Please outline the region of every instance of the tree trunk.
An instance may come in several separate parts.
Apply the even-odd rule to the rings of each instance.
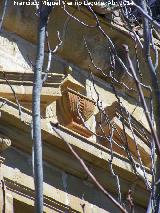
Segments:
[[[40,105],[41,99],[40,94],[41,96],[42,80],[42,71],[44,59],[45,39],[45,34],[48,17],[52,9],[52,7],[45,6],[41,6],[40,9],[40,15],[38,27],[38,36],[37,53],[36,62],[34,72],[33,93],[32,102],[33,100],[32,107],[33,131],[34,154],[34,172],[35,192],[35,211],[38,213],[43,213],[43,170],[42,149],[41,128],[41,124]]]

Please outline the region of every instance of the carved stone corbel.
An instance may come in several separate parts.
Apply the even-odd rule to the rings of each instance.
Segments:
[[[113,102],[112,105],[105,108],[105,111],[110,121],[110,123],[106,123],[106,117],[99,113],[96,116],[97,126],[96,133],[100,135],[104,136],[104,134],[109,137],[111,133],[111,124],[113,125],[116,130],[113,134],[113,140],[117,143],[113,143],[113,151],[123,156],[127,157],[127,153],[126,152],[122,147],[124,146],[125,140],[123,134],[123,126],[121,121],[123,117],[123,122],[125,125],[125,137],[127,141],[129,149],[131,153],[135,160],[139,159],[138,158],[136,143],[137,143],[138,148],[144,165],[149,167],[151,162],[150,157],[150,150],[148,142],[146,138],[150,138],[151,136],[147,129],[145,129],[143,125],[139,122],[132,116],[130,121],[133,129],[134,137],[130,129],[130,125],[129,123],[128,116],[124,108],[120,107],[119,103],[117,102]],[[98,141],[100,144],[110,149],[110,145],[108,141],[103,139]],[[101,123],[101,127],[97,124]],[[135,144],[134,138],[136,140]],[[103,128],[103,133],[102,131]]]
[[[57,114],[59,122],[64,126],[74,131],[87,138],[92,136],[92,134],[84,125],[83,121],[85,122],[93,115],[95,106],[95,102],[84,95],[83,95],[79,93],[84,93],[85,89],[83,85],[78,82],[69,74],[62,83],[61,86],[62,97],[57,102]]]

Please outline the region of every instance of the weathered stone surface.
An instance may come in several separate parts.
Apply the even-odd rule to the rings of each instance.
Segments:
[[[110,69],[110,54],[108,46],[109,42],[99,31],[97,28],[88,28],[81,25],[71,18],[69,18],[61,7],[56,7],[50,18],[49,25],[49,38],[52,49],[57,43],[57,30],[59,30],[61,38],[63,42],[56,56],[52,57],[51,69],[48,78],[42,89],[41,100],[41,106],[43,110],[47,112],[41,121],[43,145],[44,169],[45,181],[44,188],[45,212],[61,211],[82,212],[82,205],[85,205],[85,213],[96,212],[115,212],[117,211],[110,202],[105,200],[104,196],[94,187],[79,164],[68,150],[63,140],[57,133],[62,134],[65,139],[77,152],[84,159],[91,170],[105,188],[115,195],[116,191],[114,179],[110,172],[109,165],[111,154],[109,147],[98,143],[96,136],[88,139],[84,138],[93,135],[84,126],[77,112],[77,104],[79,101],[80,107],[80,113],[91,130],[95,131],[97,127],[98,110],[93,101],[102,101],[102,106],[107,110],[109,106],[113,107],[112,103],[117,101],[112,89],[109,84],[110,78],[104,78],[93,66],[86,48],[84,44],[84,36],[95,65],[99,67],[107,74]],[[2,170],[7,188],[15,200],[16,205],[23,206],[28,205],[30,209],[33,209],[34,186],[31,169],[32,165],[31,152],[32,148],[31,129],[32,116],[31,112],[32,94],[33,69],[36,53],[37,32],[36,34],[37,20],[34,8],[29,8],[26,6],[13,6],[13,2],[10,0],[7,13],[4,22],[4,29],[13,33],[2,32],[0,36],[0,97],[0,108],[1,112],[0,123],[0,130],[6,133],[7,137],[11,138],[13,147],[3,154],[6,158],[5,164]],[[135,204],[145,207],[148,199],[148,194],[144,189],[144,185],[141,181],[137,181],[133,169],[125,156],[123,152],[114,147],[114,153],[113,166],[120,178],[122,194],[125,198],[129,188],[136,179],[137,183],[135,193]],[[131,49],[131,59],[136,66],[136,60],[134,48],[134,42],[129,38],[128,33],[122,26],[113,25],[100,18],[101,25],[109,37],[113,39],[119,55],[125,61],[125,54],[121,46],[122,43],[127,43]],[[133,116],[138,127],[140,122],[145,123],[145,127],[148,128],[141,105],[135,108],[136,98],[134,98],[137,94],[122,89],[122,85],[116,85],[122,103]],[[139,134],[136,138],[144,164],[149,167],[149,149]],[[85,10],[77,11],[72,7],[67,7],[68,10],[86,23],[94,25],[95,21],[91,15]],[[116,64],[116,77],[121,81],[134,88],[135,86],[133,79],[126,75],[120,64]],[[4,77],[4,72],[15,92],[22,106],[22,114],[20,119],[19,112],[19,108],[16,103],[12,92]],[[127,137],[132,153],[136,159],[137,155],[131,134],[127,128]],[[114,112],[110,119],[111,119],[121,131],[122,127]],[[88,73],[89,65],[94,74],[94,87]],[[146,72],[146,65],[142,56],[140,65]],[[146,174],[149,181],[151,181],[150,171],[146,167]],[[144,212],[143,208],[137,207],[137,212]],[[149,82],[148,77],[144,76],[144,81]],[[4,146],[4,141],[2,138],[0,145]],[[45,64],[47,60],[47,52],[45,55]],[[45,73],[46,63],[43,71],[43,75]],[[108,134],[108,128],[104,129]],[[58,120],[62,125],[58,125]],[[145,95],[149,95],[146,91]],[[52,169],[55,165],[56,169]],[[138,54],[141,55],[139,50]]]
[[[60,169],[55,167],[48,164],[44,164],[44,181],[45,179],[44,188],[44,208],[46,212],[50,212],[51,210],[55,209],[55,213],[59,208],[62,212],[70,208],[74,212],[83,212],[81,204],[85,204],[85,212],[89,213],[92,211],[97,213],[102,212],[115,212],[115,209],[113,205],[104,195],[99,192],[89,180],[85,179],[81,179],[67,173]],[[30,156],[23,153],[18,150],[14,149],[6,153],[6,159],[8,159],[4,168],[4,178],[6,186],[9,191],[15,198],[17,200],[28,205],[33,206],[34,186],[33,178],[29,175],[31,174],[30,167],[31,161]],[[11,155],[15,157],[16,161],[11,163]],[[138,210],[144,211],[143,207],[138,207],[136,213],[139,213]],[[107,177],[108,185],[112,178]],[[137,188],[137,192],[141,194],[141,191]],[[50,204],[51,209],[47,208]],[[97,173],[101,171],[97,171]]]
[[[33,68],[31,65],[31,61],[35,61],[36,47],[30,43],[13,34],[5,33],[0,34],[0,96],[6,98],[11,101],[16,102],[16,97],[21,105],[31,110],[32,106],[32,102]],[[44,117],[46,116],[46,107],[57,99],[61,97],[61,92],[59,87],[61,83],[64,78],[64,68],[60,67],[54,59],[54,66],[51,67],[51,72],[49,72],[47,80],[43,86],[41,94],[41,112]],[[57,70],[54,74],[52,69]]]
[[[85,126],[85,122],[94,114],[95,105],[94,101],[81,94],[80,92],[84,92],[85,90],[84,86],[82,85],[77,81],[69,74],[64,80],[61,85],[62,95],[62,96],[57,102],[57,116],[58,120],[61,124],[74,131],[86,137],[88,137],[92,136],[92,132],[88,130]]]
[[[87,51],[84,47],[83,35],[86,39],[90,49],[96,65],[102,67],[104,72],[108,70],[110,65],[108,64],[109,60],[108,47],[107,48],[108,40],[95,28],[91,29],[83,26],[73,19],[68,17],[61,7],[55,7],[54,12],[50,19],[49,28],[50,42],[52,47],[56,46],[57,40],[57,30],[59,30],[61,37],[63,41],[63,44],[58,53],[62,57],[80,66],[81,68],[88,69],[88,64],[91,64]],[[14,6],[12,0],[9,4],[8,11],[4,23],[4,27],[9,31],[16,33],[25,39],[34,43],[36,43],[36,39],[37,35],[35,30],[35,26],[37,26],[37,19],[35,16],[35,8],[30,6],[28,11],[27,6]],[[121,26],[115,25],[111,25],[107,22],[100,18],[101,24],[107,34],[114,42],[117,49],[119,55],[125,60],[124,52],[120,44],[124,43],[128,44],[130,48],[130,53],[132,60],[136,62],[135,60],[134,41],[128,36],[129,32]],[[95,23],[92,16],[86,10],[77,11],[73,14],[85,23],[94,25]],[[141,52],[138,52],[138,54],[141,59],[140,67],[147,69],[147,66]],[[67,9],[70,13],[74,12],[74,8],[68,6]],[[119,67],[118,72],[121,76],[123,73],[122,67]],[[144,80],[148,82],[148,80],[144,75]],[[61,17],[61,19],[57,19],[56,17]],[[1,2],[0,6],[2,6]]]
[[[113,142],[111,142],[111,145],[108,140],[103,139],[99,140],[99,143],[109,148],[112,146],[113,151],[117,152],[121,155],[127,157],[127,154],[124,148],[126,143],[135,160],[135,161],[139,162],[140,157],[141,158],[144,165],[150,167],[151,162],[150,157],[151,153],[150,152],[150,145],[147,139],[145,137],[150,138],[150,132],[139,122],[132,116],[128,114],[124,108],[120,106],[118,102],[112,102],[114,103],[110,106],[105,108],[105,112],[107,115],[110,121],[111,122],[107,124],[105,121],[106,117],[103,115],[99,113],[96,115],[96,119],[97,123],[101,123],[101,129],[97,124],[97,128],[96,130],[97,134],[104,136],[106,135],[109,138],[111,134],[111,126],[114,128],[113,133]],[[125,123],[125,127],[126,137],[124,140],[123,129],[123,125],[121,120],[123,117]],[[139,150],[139,153],[136,151]]]

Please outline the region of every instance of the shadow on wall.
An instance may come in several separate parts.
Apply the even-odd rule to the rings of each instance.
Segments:
[[[106,198],[103,194],[103,193],[96,189],[96,187],[86,179],[81,179],[69,174],[68,174],[61,170],[56,167],[50,165],[46,163],[44,163],[44,182],[54,187],[59,190],[66,192],[68,195],[72,195],[77,197],[81,199],[83,204],[83,200],[95,205],[112,213],[118,212],[112,202]],[[6,165],[14,169],[20,170],[23,173],[27,175],[32,176],[32,165],[31,156],[22,152],[21,151],[14,148],[11,148],[5,151],[4,157],[6,157],[5,164]],[[19,213],[21,208],[24,204],[20,203],[17,201],[15,201],[14,204],[15,209],[15,213]],[[134,212],[138,213],[140,212],[142,213],[146,211],[142,208],[138,207],[135,208],[138,209]],[[26,206],[25,210],[28,210],[28,212],[32,212],[34,208],[30,206]],[[69,206],[70,201],[69,196],[67,196],[67,202]],[[106,180],[108,179],[107,174],[103,174],[106,176]],[[55,195],[53,195],[53,199]]]

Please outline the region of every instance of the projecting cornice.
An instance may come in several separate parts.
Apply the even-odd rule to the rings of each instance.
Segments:
[[[106,170],[110,157],[110,151],[108,148],[96,143],[91,140],[87,139],[76,133],[60,125],[56,127],[52,128],[52,125],[46,120],[42,118],[41,128],[42,126],[42,135],[44,147],[43,149],[44,153],[44,160],[63,169],[68,170],[68,172],[81,177],[85,177],[84,171],[82,169],[76,161],[65,145],[64,141],[57,135],[56,131],[65,138],[77,151],[80,155],[82,154],[84,159],[88,162],[92,164],[96,171],[100,169],[101,171]],[[32,148],[31,131],[31,114],[29,110],[22,108],[22,112],[21,121],[19,115],[18,106],[15,104],[5,99],[0,98],[1,111],[0,124],[0,128],[12,141],[12,146],[16,147],[24,151],[24,152],[31,153]],[[125,157],[121,156],[117,153],[115,153],[113,164],[121,178],[128,181],[132,181],[136,178],[128,161]],[[104,175],[102,171],[103,176],[98,176],[104,180]],[[70,166],[66,166],[67,162],[69,162]],[[149,170],[148,170],[148,177],[150,180]],[[101,181],[105,184],[105,180]]]
[[[33,80],[33,73],[25,73],[13,72],[9,72],[0,68],[0,96],[9,100],[13,102],[16,102],[16,97],[19,103],[19,104],[26,108],[30,110],[32,109],[32,100]],[[45,117],[46,115],[46,108],[47,106],[61,97],[60,85],[65,75],[61,74],[54,74],[50,73],[47,80],[42,88],[41,95],[41,115]]]
[[[0,34],[0,96],[6,98],[11,101],[16,102],[16,97],[21,105],[31,110],[32,106],[32,101],[33,79],[34,76],[33,71],[33,66],[32,62],[34,63],[36,55],[36,47],[30,43],[13,34],[5,33]],[[41,93],[41,112],[42,116],[46,117],[46,107],[56,100],[61,97],[60,85],[64,78],[63,70],[63,66],[57,65],[57,63],[54,59],[54,72],[53,70],[53,65],[48,75],[48,79],[44,82]],[[44,77],[45,73],[45,67],[44,70],[42,77]]]
[[[17,171],[6,166],[4,166],[4,180],[5,186],[8,192],[14,195],[14,199],[30,204],[32,207],[34,204],[34,195],[35,197],[34,189],[33,178],[24,174],[19,171],[17,172]],[[61,212],[65,212],[78,213],[80,209],[80,205],[79,204],[79,209],[74,209],[70,206],[63,204],[65,203],[66,193],[54,188],[50,185],[44,183],[44,211],[50,211],[51,209],[54,211]],[[77,199],[71,195],[71,198],[75,200],[79,203],[80,203],[80,201],[77,197]],[[61,198],[61,199],[58,197],[59,193]],[[17,174],[18,172],[18,177],[17,179]],[[28,200],[29,197],[29,202]]]

